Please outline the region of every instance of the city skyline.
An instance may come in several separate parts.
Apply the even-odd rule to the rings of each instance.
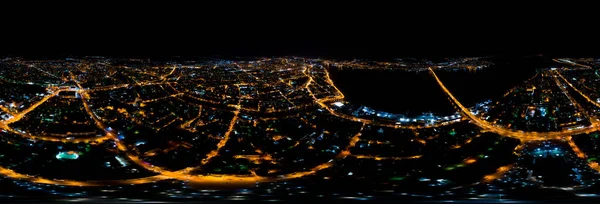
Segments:
[[[550,189],[583,199],[595,197],[596,180],[600,179],[600,168],[597,162],[600,100],[597,83],[599,60],[594,58],[548,58],[544,56],[528,56],[509,60],[496,57],[461,57],[430,60],[399,57],[391,61],[360,59],[324,59],[299,57],[222,59],[140,58],[116,58],[95,56],[57,59],[32,59],[17,57],[0,58],[0,130],[0,175],[0,188],[22,189],[8,194],[26,197],[35,194],[41,198],[110,198],[174,200],[190,201],[197,199],[224,200],[264,200],[264,196],[280,199],[286,194],[318,198],[326,194],[327,199],[371,200],[392,199],[486,199],[493,202],[499,196],[513,200],[523,199],[521,192]],[[392,93],[384,100],[430,100],[429,94],[436,99],[419,107],[404,107],[409,110],[447,105],[455,111],[450,113],[431,111],[414,114],[390,111],[375,103],[362,105],[356,92],[344,92],[362,85],[359,80],[374,84],[381,76],[364,74],[406,75],[406,82],[394,81],[399,87],[373,87],[373,93]],[[477,82],[481,92],[491,91],[492,99],[485,94],[472,99],[463,94],[478,95],[468,90],[455,90],[486,74],[500,71],[524,78],[509,89],[489,90],[503,80],[490,83]],[[505,67],[519,64],[534,67],[528,75]],[[160,194],[157,198],[144,193],[119,194],[139,189]],[[341,82],[347,72],[359,74],[348,84]],[[332,189],[320,189],[318,185],[330,185]],[[348,182],[362,184],[343,187]],[[420,90],[418,96],[407,90]],[[556,165],[554,170],[543,165]],[[366,98],[369,103],[377,99]]]

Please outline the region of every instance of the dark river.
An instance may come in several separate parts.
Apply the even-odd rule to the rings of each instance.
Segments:
[[[456,112],[452,105],[429,72],[381,71],[342,69],[330,69],[330,75],[335,84],[345,95],[347,100],[353,103],[369,106],[375,109],[392,113],[406,114],[412,116],[431,111],[437,115],[448,115]],[[546,68],[554,65],[551,59],[536,56],[534,57],[496,57],[492,59],[494,65],[476,72],[458,71],[436,71],[437,74],[447,87],[465,106],[469,107],[488,99],[494,100],[500,97],[511,88],[521,83],[534,75],[537,68]]]

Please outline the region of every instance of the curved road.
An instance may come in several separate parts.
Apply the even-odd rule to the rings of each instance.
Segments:
[[[569,136],[578,134],[589,133],[599,130],[597,123],[592,123],[591,126],[579,129],[558,131],[548,132],[530,132],[518,131],[495,126],[487,121],[481,119],[471,113],[469,109],[463,106],[445,86],[435,73],[433,69],[429,68],[431,73],[439,85],[442,89],[450,98],[453,103],[457,105],[463,114],[467,116],[473,123],[481,128],[486,131],[495,133],[500,135],[514,138],[519,139],[522,141],[550,140],[553,139],[565,140]]]

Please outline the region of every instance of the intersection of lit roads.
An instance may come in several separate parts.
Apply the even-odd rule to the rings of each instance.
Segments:
[[[3,86],[12,83],[35,84],[44,88],[47,92],[22,108],[0,104],[0,112],[8,116],[0,122],[3,135],[9,134],[33,143],[48,142],[55,144],[87,144],[96,146],[111,142],[114,146],[114,154],[123,155],[125,160],[153,175],[134,178],[105,180],[83,180],[46,177],[19,172],[9,167],[0,167],[0,174],[8,178],[43,184],[71,186],[103,186],[153,183],[164,180],[178,180],[195,184],[249,186],[263,182],[288,181],[317,174],[348,158],[379,161],[386,160],[399,161],[420,159],[424,155],[390,156],[366,155],[352,152],[363,139],[365,129],[387,128],[391,130],[415,132],[428,129],[433,129],[467,121],[479,128],[481,133],[492,133],[505,137],[517,139],[522,144],[549,140],[566,141],[579,158],[587,157],[572,140],[572,136],[600,131],[600,121],[579,104],[586,103],[600,108],[600,104],[582,91],[561,74],[561,68],[544,71],[549,74],[575,107],[585,114],[592,125],[556,131],[536,132],[516,130],[489,122],[463,105],[444,84],[436,73],[442,66],[432,66],[427,69],[463,118],[452,122],[432,125],[414,124],[400,124],[359,117],[338,111],[333,104],[343,102],[345,97],[332,80],[327,69],[334,62],[297,58],[285,59],[263,59],[259,60],[196,65],[167,64],[137,67],[128,64],[106,65],[102,72],[94,71],[94,62],[81,62],[67,69],[48,68],[38,61],[10,62],[40,71],[41,78],[52,82],[26,80],[18,83],[19,78],[2,77]],[[316,149],[315,139],[295,138],[268,125],[281,119],[291,119],[299,121],[300,127],[312,128],[313,135],[321,134],[319,138],[336,136],[340,130],[316,123],[321,115],[312,115],[312,111],[338,119],[354,126],[342,143],[337,142],[338,149],[331,152],[326,160],[289,171],[282,171],[278,165],[286,160],[280,151],[269,147],[261,147],[258,139],[246,140],[241,136],[243,127],[248,127],[250,132],[262,132],[273,143],[291,142],[289,149],[299,148]],[[153,163],[155,155],[167,154],[175,149],[194,148],[196,139],[182,139],[169,147],[143,149],[121,137],[124,128],[114,126],[115,121],[142,126],[164,135],[174,129],[207,141],[214,146],[203,154],[196,164],[185,167],[173,167]],[[53,109],[52,100],[62,100],[82,105],[76,109],[86,113],[89,118],[88,122],[74,121],[101,131],[101,135],[62,133],[50,134],[37,130],[28,131],[20,122],[27,120],[39,120],[33,114],[42,107]],[[245,174],[207,172],[206,167],[224,155],[230,155],[234,151],[232,158],[258,164],[272,164],[262,174],[251,168]],[[513,167],[510,163],[481,178],[481,182],[490,182],[500,177]],[[162,113],[153,105],[168,102],[184,108],[184,115],[172,110]],[[120,105],[98,102],[108,95],[124,100]],[[234,145],[250,144],[252,153],[237,152]],[[565,66],[590,68],[570,61],[554,59]],[[483,158],[467,157],[459,166],[470,165]],[[416,137],[417,143],[425,145],[431,140],[424,137]],[[600,171],[599,165],[591,160],[589,167]],[[221,128],[216,133],[205,127],[211,125]],[[65,93],[74,93],[76,97],[63,99]],[[586,101],[579,101],[573,98],[574,93]],[[463,144],[458,144],[451,149],[459,149]],[[385,143],[378,141],[367,141],[374,144]],[[128,74],[116,76],[121,71]],[[567,92],[565,86],[575,91]],[[468,138],[467,144],[474,138]]]

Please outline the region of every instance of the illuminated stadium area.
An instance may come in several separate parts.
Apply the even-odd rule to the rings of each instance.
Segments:
[[[74,151],[68,151],[66,152],[59,152],[56,156],[57,159],[60,160],[75,160],[79,158],[79,153]]]

